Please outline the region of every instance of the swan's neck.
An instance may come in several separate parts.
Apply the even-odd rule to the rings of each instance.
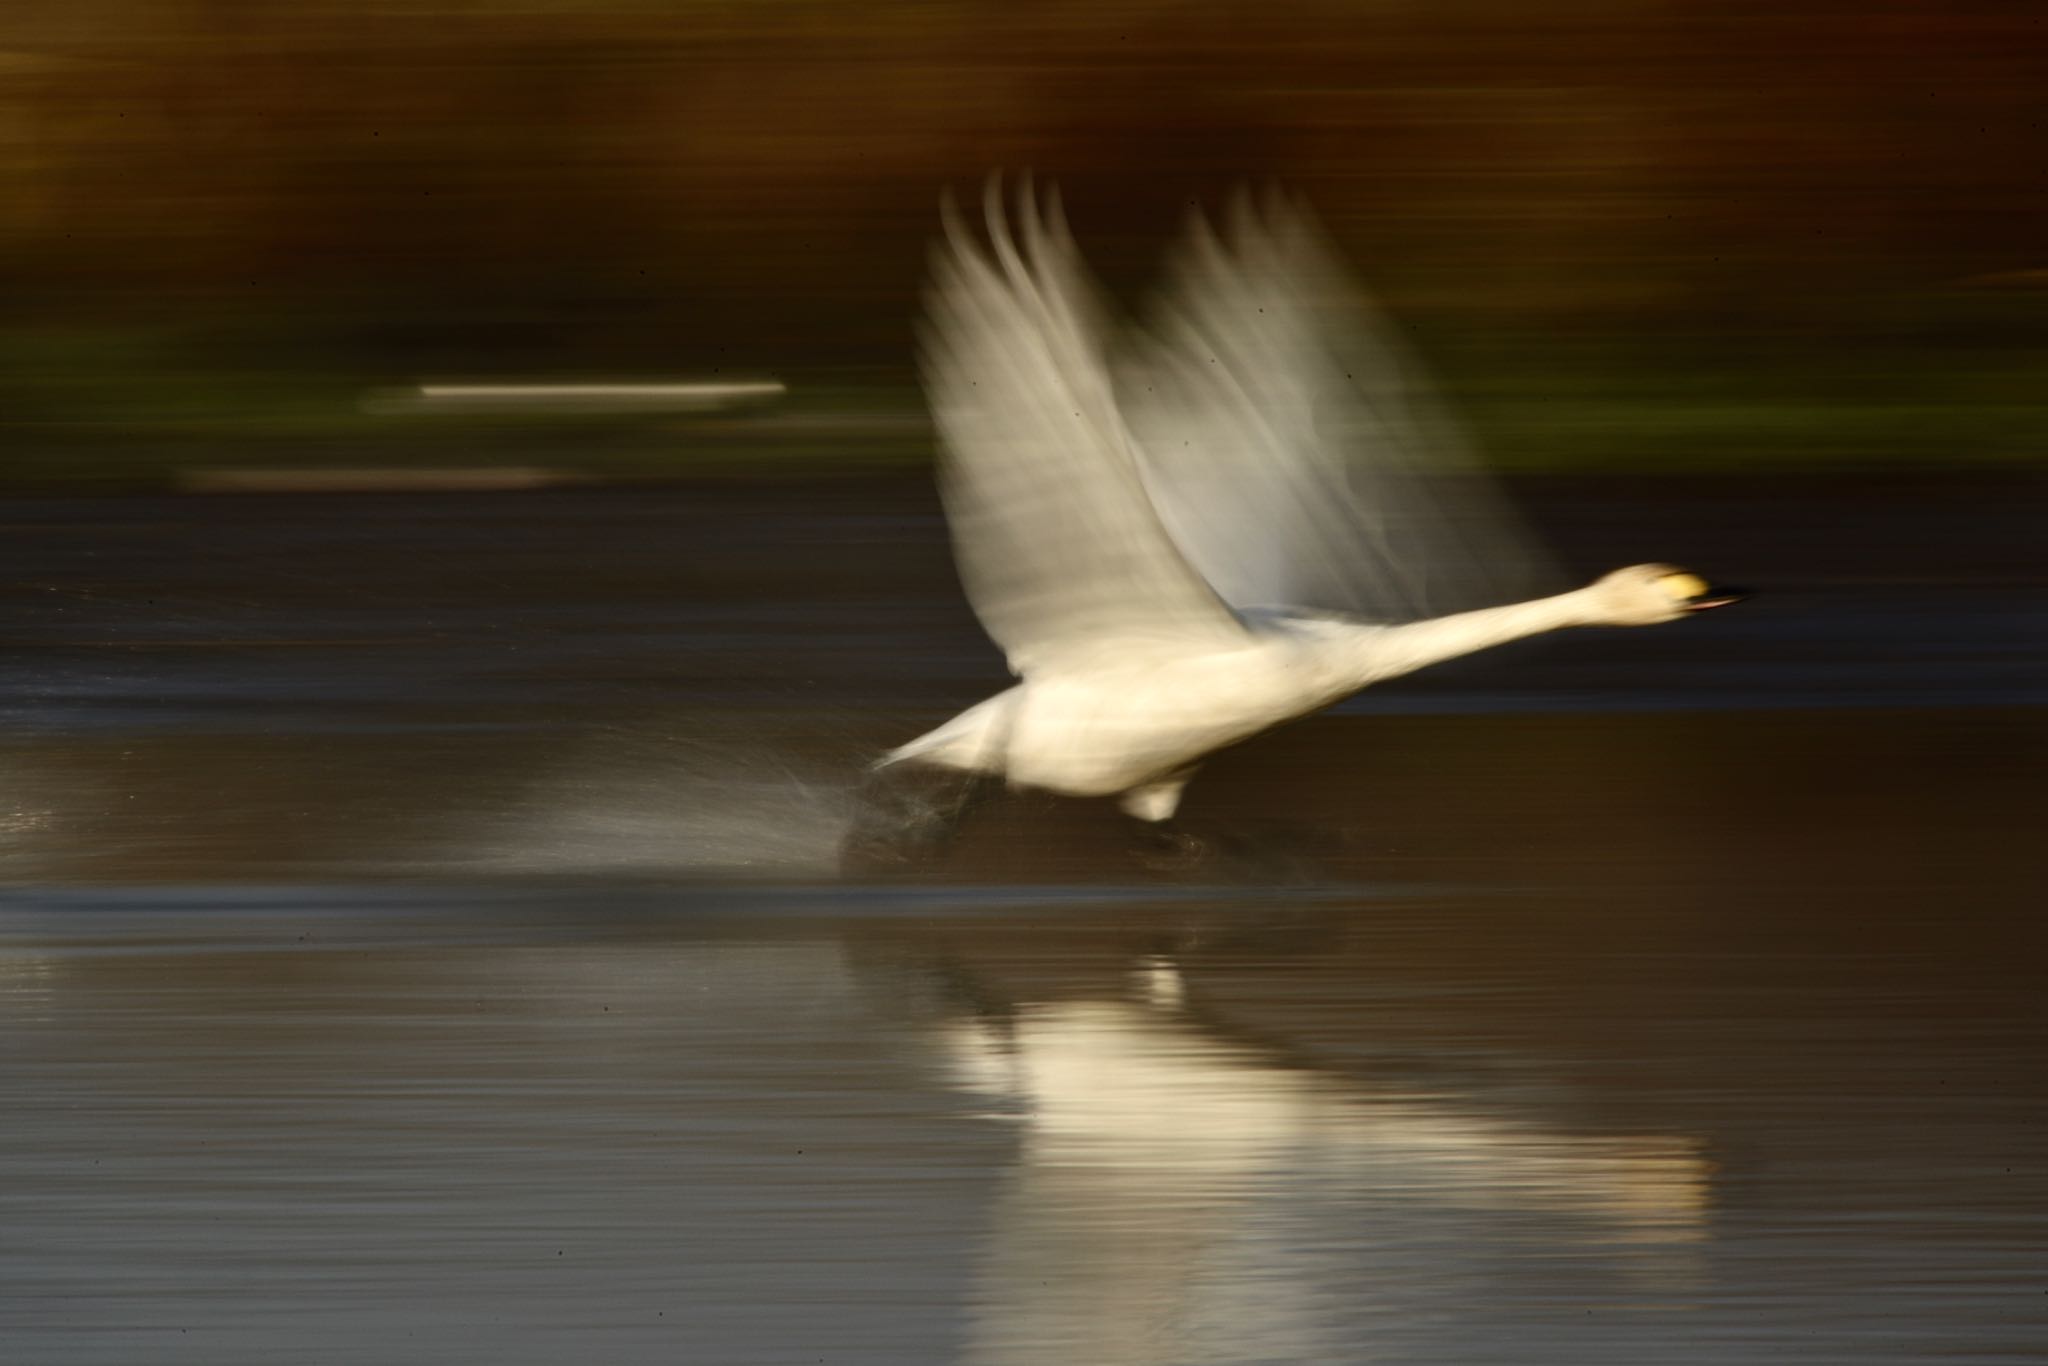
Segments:
[[[1565,627],[1590,624],[1593,619],[1583,589],[1558,595],[1396,626],[1374,628],[1345,643],[1343,668],[1353,687],[1359,687],[1511,641]]]

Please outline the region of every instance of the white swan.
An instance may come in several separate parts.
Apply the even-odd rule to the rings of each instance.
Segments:
[[[1013,238],[996,182],[985,204],[991,250],[983,250],[947,207],[923,336],[926,387],[942,445],[941,481],[959,569],[973,608],[1022,681],[881,759],[848,846],[862,853],[924,853],[948,834],[970,774],[1074,796],[1112,796],[1141,821],[1166,821],[1203,756],[1387,678],[1522,637],[1570,625],[1654,625],[1736,599],[1670,564],[1631,565],[1572,592],[1439,616],[1448,603],[1496,600],[1539,559],[1475,470],[1463,465],[1447,426],[1302,210],[1283,199],[1239,200],[1227,244],[1197,219],[1174,264],[1151,334],[1112,362],[1105,317],[1054,199],[1042,213],[1026,185]]]

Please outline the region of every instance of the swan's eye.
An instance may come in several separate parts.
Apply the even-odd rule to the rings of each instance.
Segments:
[[[1679,601],[1687,601],[1704,595],[1708,590],[1708,585],[1701,578],[1689,573],[1679,572],[1661,575],[1658,582]]]

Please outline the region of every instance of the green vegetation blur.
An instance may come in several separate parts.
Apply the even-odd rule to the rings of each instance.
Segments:
[[[1189,203],[1218,204],[1234,184],[1281,180],[1306,193],[1427,357],[1495,460],[1512,468],[1680,469],[2034,461],[2048,432],[2048,12],[2032,0],[1648,0],[1238,1],[1092,0],[67,0],[0,19],[0,444],[0,478],[20,483],[158,479],[189,465],[550,461],[602,473],[656,475],[721,463],[915,461],[930,449],[916,415],[913,317],[939,195],[1005,167],[1059,182],[1083,248],[1119,297],[1132,303]],[[778,402],[711,414],[522,416],[389,412],[363,396],[425,381],[712,380],[771,376],[790,385]]]

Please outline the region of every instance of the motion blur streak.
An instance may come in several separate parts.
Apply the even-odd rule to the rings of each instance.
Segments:
[[[417,400],[421,405],[518,408],[645,409],[710,407],[740,399],[780,396],[787,388],[775,380],[736,383],[604,384],[422,384],[417,391]]]
[[[1139,287],[1188,204],[1246,179],[1305,190],[1446,375],[1489,450],[1516,465],[1755,466],[2020,459],[2038,447],[2048,189],[2036,173],[2048,56],[2035,6],[2010,0],[1897,0],[1854,14],[1808,0],[1765,6],[1608,0],[1533,9],[1514,0],[1427,5],[1147,0],[1012,6],[981,0],[770,6],[739,0],[448,0],[428,4],[182,0],[82,0],[14,8],[0,28],[0,283],[9,301],[0,407],[24,471],[144,475],[150,443],[204,437],[237,448],[288,438],[324,450],[417,440],[358,414],[348,397],[406,374],[525,378],[763,371],[794,380],[829,411],[855,381],[910,408],[908,327],[935,190],[1001,165],[1052,172],[1088,211],[1091,254],[1118,295]],[[584,455],[624,469],[702,456],[652,431]]]
[[[0,1361],[38,1366],[1137,1366],[1686,1366],[2034,1362],[2048,1339],[2048,1070],[2041,801],[2048,742],[2048,157],[2048,11],[2032,0],[268,0],[0,3]],[[952,560],[919,364],[942,198],[970,206],[990,169],[1058,187],[1089,266],[1110,384],[1175,398],[1117,409],[1180,466],[1147,497],[1232,597],[1400,546],[1404,526],[1344,521],[1352,471],[1293,467],[1294,528],[1254,538],[1256,452],[1391,441],[1455,472],[1483,453],[1570,583],[1654,559],[1764,589],[1745,606],[1651,631],[1562,631],[1400,677],[1211,758],[1178,816],[1213,859],[1136,858],[1113,800],[994,793],[944,860],[854,882],[834,873],[864,765],[1006,684]],[[1348,377],[1356,367],[1287,364],[1274,298],[1351,317],[1375,398],[1266,431],[1189,374]],[[1356,279],[1245,255],[1242,223],[1274,203],[1314,205],[1319,253]],[[1492,552],[1525,545],[1457,473],[1440,510]],[[1102,547],[1059,522],[1035,553],[1066,569]],[[1487,603],[1555,590],[1478,584]]]

